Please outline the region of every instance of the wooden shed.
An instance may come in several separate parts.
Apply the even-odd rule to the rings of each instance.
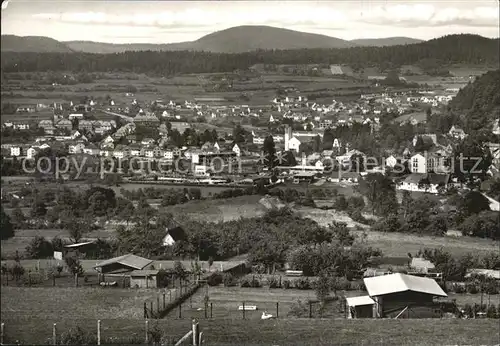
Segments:
[[[127,273],[136,270],[143,270],[154,261],[142,257],[131,254],[120,256],[97,263],[94,267],[95,270],[102,274],[112,273],[114,274],[123,273]]]
[[[379,276],[364,279],[364,284],[369,295],[375,303],[373,306],[373,317],[382,318],[421,318],[440,317],[439,304],[434,302],[434,297],[447,297],[447,295],[437,283],[434,279],[397,273],[389,275]]]
[[[375,303],[373,299],[369,296],[359,296],[357,297],[350,297],[346,298],[346,302],[348,311],[348,316],[347,314],[348,319],[359,318],[371,318],[373,315],[373,307]]]
[[[136,270],[129,273],[130,279],[130,288],[158,288],[158,283],[157,276],[160,270]]]

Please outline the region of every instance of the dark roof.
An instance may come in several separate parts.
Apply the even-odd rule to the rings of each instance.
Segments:
[[[154,261],[148,259],[131,254],[121,256],[117,257],[107,260],[101,262],[97,264],[94,268],[98,268],[114,264],[120,264],[124,266],[133,268],[134,269],[140,270],[144,268],[148,265]]]
[[[430,184],[434,184],[439,185],[444,184],[444,185],[448,184],[450,177],[450,175],[448,174],[440,174],[431,173],[427,174],[427,179],[428,179]]]
[[[167,234],[169,234],[175,242],[180,241],[187,240],[187,236],[183,228],[179,226],[172,226],[174,227],[167,228]]]

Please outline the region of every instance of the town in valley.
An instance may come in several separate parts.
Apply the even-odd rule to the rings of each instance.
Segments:
[[[161,2],[157,5],[172,15],[149,13],[150,22],[125,13],[127,7],[135,12],[147,11],[147,6],[133,0],[113,15],[79,9],[54,17],[37,2],[2,5],[1,90],[1,344],[308,345],[371,344],[395,345],[498,344],[500,309],[500,89],[498,3],[483,1],[497,16],[485,14],[474,4],[435,1],[421,6],[380,4],[380,10],[348,18],[349,4],[309,11],[290,1],[290,11],[299,11],[312,30],[299,30],[300,24],[266,24],[291,21],[261,2],[259,9],[235,2],[212,4]],[[374,20],[383,20],[378,39],[342,37],[342,31],[323,31],[321,10],[368,29]],[[376,16],[385,11],[425,11],[429,5],[434,9],[425,35],[409,23]],[[444,21],[455,22],[445,15],[444,5],[469,13],[478,25],[463,24],[460,32],[432,33]],[[247,21],[233,26],[234,18],[225,18],[226,28],[210,22],[245,7],[248,19],[266,9],[276,21]],[[23,16],[30,16],[42,34],[21,27]],[[129,30],[152,33],[129,38],[115,33]],[[393,37],[398,28],[418,38]],[[213,28],[195,38],[188,30],[202,30]],[[180,38],[169,42],[158,30]],[[67,32],[49,28],[67,26]],[[204,22],[196,29],[195,17]]]

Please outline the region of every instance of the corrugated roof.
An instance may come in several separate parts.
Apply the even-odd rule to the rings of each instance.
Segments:
[[[351,297],[346,298],[347,304],[347,305],[352,307],[355,306],[372,305],[375,303],[373,299],[370,296],[366,295],[365,296]]]
[[[158,274],[159,270],[135,270],[129,273],[129,275],[133,277],[138,277],[153,276]]]
[[[93,244],[96,241],[86,241],[88,242],[77,243],[63,246],[66,248],[74,248],[81,247],[87,245]]]
[[[124,265],[135,269],[140,270],[144,268],[148,265],[154,261],[148,259],[131,254],[124,255],[100,262],[93,268],[103,267],[112,264],[116,263]]]
[[[364,279],[364,283],[368,293],[371,297],[385,295],[400,292],[411,291],[429,294],[437,296],[447,297],[447,295],[441,288],[436,281],[432,279],[398,273],[392,274],[382,276],[378,276]]]

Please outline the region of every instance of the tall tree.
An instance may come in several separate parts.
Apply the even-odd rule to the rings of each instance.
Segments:
[[[275,145],[274,141],[273,136],[270,135],[265,138],[263,145],[263,150],[265,157],[266,162],[269,168],[271,169],[274,167],[276,159],[276,154]]]
[[[3,240],[10,238],[14,236],[14,228],[9,216],[4,212],[3,206],[1,206],[0,215],[0,239]]]
[[[395,188],[393,181],[389,178],[379,173],[369,173],[360,182],[358,186],[359,191],[368,199],[372,207],[372,213],[375,215],[388,215],[397,211],[397,202]]]

